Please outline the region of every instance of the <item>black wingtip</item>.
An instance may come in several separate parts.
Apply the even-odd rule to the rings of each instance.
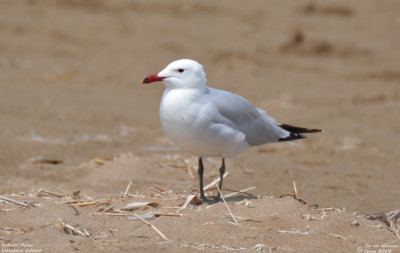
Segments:
[[[322,132],[322,130],[320,129],[311,129],[299,127],[297,127],[285,124],[279,124],[280,127],[285,130],[291,133],[290,134],[288,137],[278,139],[278,141],[282,142],[283,141],[290,141],[305,138],[307,138],[308,137],[302,134],[303,133],[315,133]]]
[[[315,133],[322,132],[322,130],[320,129],[313,129],[298,127],[293,126],[286,124],[279,124],[280,127],[285,130],[292,133]]]
[[[283,138],[279,138],[278,141],[280,142],[291,141],[300,139],[307,138],[307,136],[297,133],[289,133],[291,134],[287,137]]]

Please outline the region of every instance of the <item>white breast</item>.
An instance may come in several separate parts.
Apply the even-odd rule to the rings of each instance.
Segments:
[[[235,155],[246,150],[249,146],[245,140],[244,134],[223,124],[217,123],[216,117],[220,116],[213,104],[207,102],[207,95],[203,90],[191,89],[166,89],[163,96],[160,107],[160,118],[163,129],[175,144],[185,151],[195,155],[204,157],[221,156],[227,157]]]

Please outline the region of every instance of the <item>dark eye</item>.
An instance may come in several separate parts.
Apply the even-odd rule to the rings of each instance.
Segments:
[[[177,70],[179,73],[183,73],[184,71],[185,70],[181,68]]]

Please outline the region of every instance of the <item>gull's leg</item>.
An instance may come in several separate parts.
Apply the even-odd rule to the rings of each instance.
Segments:
[[[205,201],[209,201],[208,200],[205,196],[204,194],[203,183],[203,177],[204,169],[202,159],[202,157],[199,157],[198,161],[199,165],[198,172],[200,183],[200,196],[201,200]]]
[[[220,192],[221,190],[222,192],[222,187],[223,177],[225,173],[225,159],[223,156],[222,160],[222,164],[219,171],[220,171],[220,178],[219,187],[220,191],[219,190],[216,198],[215,201],[218,202],[220,198]]]

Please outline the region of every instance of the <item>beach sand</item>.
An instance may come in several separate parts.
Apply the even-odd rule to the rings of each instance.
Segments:
[[[400,239],[395,235],[396,223],[391,224],[384,215],[399,209],[400,189],[400,116],[400,2],[395,0],[379,1],[251,1],[173,1],[37,0],[15,1],[2,1],[0,19],[0,194],[23,203],[0,202],[0,246],[1,250],[30,249],[45,252],[66,252],[78,250],[86,252],[153,252],[224,251],[365,252],[369,250],[399,252]],[[149,220],[170,240],[164,241],[153,229],[138,221],[128,221],[126,216],[109,215],[130,202],[150,201],[160,206],[134,211],[139,215],[151,211],[173,213],[198,189],[196,158],[178,150],[162,131],[157,112],[164,88],[161,84],[140,85],[140,80],[146,75],[160,71],[170,62],[182,58],[194,59],[204,65],[209,86],[237,93],[266,111],[279,122],[304,127],[324,129],[323,133],[298,141],[295,145],[279,143],[256,147],[227,161],[228,176],[224,181],[224,195],[254,186],[248,193],[227,198],[227,204],[238,223],[234,222],[224,203],[196,205],[190,204],[180,212],[183,216],[162,216]],[[218,176],[219,159],[211,158],[205,162],[206,185]],[[58,194],[37,194],[40,188]],[[81,232],[72,232],[66,224],[72,226]],[[70,207],[81,202],[91,205]],[[207,192],[216,196],[216,187]],[[294,195],[294,181],[298,200]]]

